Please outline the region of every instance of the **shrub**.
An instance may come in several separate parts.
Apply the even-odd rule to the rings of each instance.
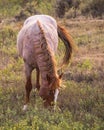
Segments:
[[[66,17],[68,18],[73,17],[77,17],[75,16],[79,15],[79,11],[80,13],[80,15],[89,16],[91,15],[92,17],[96,17],[100,16],[98,17],[103,17],[104,13],[104,0],[91,0],[87,1],[83,0],[63,0],[65,1],[61,0],[57,0],[56,5],[56,15],[61,18],[64,17],[64,16],[67,11],[67,15]]]
[[[73,14],[70,14],[73,16],[74,15],[75,18],[76,16],[76,10],[79,6],[80,2],[79,0],[63,0],[65,1],[61,0],[57,0],[56,5],[56,15],[61,18],[64,17],[66,11],[70,10],[71,9],[72,11],[72,7],[74,9]]]
[[[30,3],[27,3],[24,8],[25,9],[21,9],[20,11],[15,17],[17,21],[23,20],[30,16],[31,15],[38,14],[38,13],[36,9],[36,3],[34,2]]]
[[[65,15],[66,9],[70,7],[72,4],[72,0],[63,0],[65,1],[61,0],[57,0],[56,3],[56,15],[61,18]]]
[[[91,15],[94,17],[98,17],[98,16],[102,17],[104,14],[104,0],[91,0],[84,3],[83,1],[81,11],[83,15],[88,15],[86,16]]]

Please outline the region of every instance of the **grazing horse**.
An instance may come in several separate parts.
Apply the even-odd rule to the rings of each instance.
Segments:
[[[55,19],[47,15],[36,15],[30,17],[25,21],[23,26],[18,35],[17,40],[17,46],[19,54],[23,59],[24,61],[25,71],[26,79],[26,83],[25,87],[26,91],[26,99],[25,104],[23,108],[23,110],[26,110],[27,109],[27,105],[29,102],[29,98],[32,87],[31,78],[31,74],[34,68],[35,70],[36,68],[36,85],[35,87],[39,90],[39,94],[42,99],[44,100],[44,104],[46,107],[52,105],[52,101],[53,103],[57,101],[57,97],[59,92],[60,84],[61,79],[62,75],[58,75],[55,62],[54,55],[57,49],[58,43],[58,36],[60,37],[64,44],[66,49],[64,58],[63,59],[63,64],[68,64],[71,57],[72,52],[73,48],[73,44],[71,36],[68,33],[65,28],[61,26],[56,23]],[[40,80],[40,74],[41,76],[41,83]]]

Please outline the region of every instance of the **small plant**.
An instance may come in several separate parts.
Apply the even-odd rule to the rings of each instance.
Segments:
[[[78,64],[78,68],[79,66],[82,70],[86,70],[90,71],[93,67],[93,66],[90,60],[88,59],[85,60],[81,63]]]
[[[43,100],[39,96],[39,91],[32,91],[31,95],[31,99],[29,105],[29,109],[25,112],[21,111],[24,104],[25,90],[25,79],[23,67],[23,60],[18,57],[16,46],[16,41],[17,33],[19,29],[23,23],[22,18],[17,22],[14,18],[18,13],[21,17],[20,12],[24,10],[25,17],[35,14],[35,10],[41,13],[52,15],[55,10],[53,6],[56,0],[48,0],[44,1],[40,0],[32,1],[34,0],[12,0],[12,2],[9,0],[1,0],[0,3],[0,130],[65,130],[104,130],[104,67],[104,35],[103,37],[104,27],[103,29],[104,24],[103,20],[91,20],[73,19],[72,21],[67,19],[64,23],[74,36],[75,42],[79,47],[79,52],[74,54],[71,65],[65,68],[67,75],[63,76],[64,83],[67,88],[60,90],[57,105],[57,109],[55,112],[51,109],[44,109],[43,104]],[[99,16],[97,12],[99,10],[102,10],[103,4],[103,0],[91,0],[87,1],[83,0],[67,0],[67,1],[71,2],[71,5],[65,5],[65,10],[60,9],[59,15],[63,11],[67,18],[76,17],[82,13],[85,15],[93,15],[92,14]],[[63,57],[64,48],[60,40],[59,49],[56,56],[57,66],[60,66],[60,62]],[[34,90],[35,76],[35,70],[32,77],[33,85],[33,90]],[[60,0],[63,4],[66,1]],[[101,16],[104,13],[101,11]],[[75,4],[79,1],[77,5]],[[58,22],[63,22],[62,20]],[[37,3],[35,7],[35,3]]]

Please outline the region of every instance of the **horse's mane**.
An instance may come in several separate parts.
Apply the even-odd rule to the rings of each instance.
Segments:
[[[45,55],[43,56],[48,58],[47,64],[46,62],[47,66],[47,71],[49,76],[56,76],[57,74],[56,66],[56,62],[53,55],[51,50],[49,46],[48,45],[47,38],[46,38],[44,30],[39,20],[38,19],[37,23],[39,27],[42,34],[41,46],[42,52],[42,53]],[[43,67],[44,69],[44,66]]]

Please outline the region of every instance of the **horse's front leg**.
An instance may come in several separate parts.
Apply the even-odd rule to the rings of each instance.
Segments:
[[[32,68],[26,64],[25,63],[25,68],[26,82],[25,87],[26,91],[26,95],[25,104],[23,108],[23,110],[26,110],[28,105],[30,96],[30,91],[31,93],[32,87],[31,76]]]
[[[40,73],[39,68],[36,68],[36,87],[39,91],[40,87]]]

